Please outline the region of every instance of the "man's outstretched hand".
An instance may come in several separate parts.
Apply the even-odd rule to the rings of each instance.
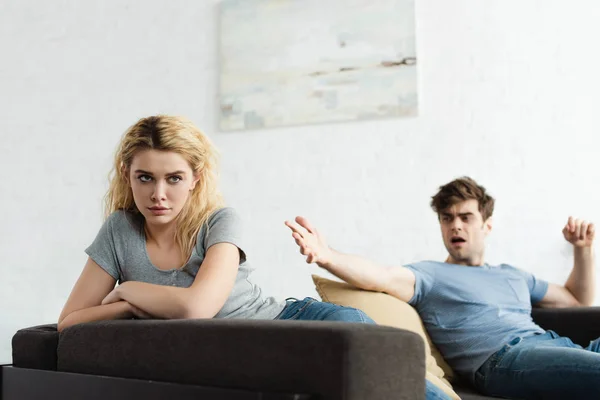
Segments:
[[[595,229],[594,224],[584,220],[576,219],[572,217],[569,217],[568,221],[562,231],[565,239],[575,247],[590,247],[592,246],[595,234]]]
[[[292,236],[300,249],[300,253],[306,257],[306,263],[315,263],[326,264],[331,259],[331,251],[324,238],[319,233],[316,228],[313,227],[306,218],[298,216],[294,221],[285,221],[285,225],[289,227],[292,231]]]

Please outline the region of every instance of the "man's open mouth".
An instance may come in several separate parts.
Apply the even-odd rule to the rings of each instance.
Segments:
[[[452,243],[465,243],[466,241],[466,240],[460,237],[453,237],[451,240]]]

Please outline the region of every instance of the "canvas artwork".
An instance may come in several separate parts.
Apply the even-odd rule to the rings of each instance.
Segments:
[[[220,5],[220,128],[225,131],[342,121],[411,116],[417,115],[417,87],[414,0],[223,0]]]

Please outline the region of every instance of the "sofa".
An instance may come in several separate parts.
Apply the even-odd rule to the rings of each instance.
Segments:
[[[21,329],[12,337],[13,364],[2,368],[2,400],[63,399],[171,399],[280,400],[329,399],[343,400],[376,399],[423,399],[425,367],[423,357],[424,345],[422,339],[415,333],[390,327],[330,322],[227,320],[212,319],[208,320],[128,320],[102,321],[76,325],[57,333],[55,324]]]
[[[378,322],[378,326],[333,322],[218,320],[131,320],[105,321],[76,325],[58,333],[54,324],[22,329],[15,334],[12,341],[13,363],[0,368],[0,392],[2,400],[59,398],[66,399],[161,399],[288,400],[328,399],[335,400],[424,399],[425,376],[455,398],[470,400],[491,398],[476,393],[466,382],[462,382],[454,375],[424,331],[420,332],[413,324],[421,325],[412,307],[385,294],[361,291],[345,284],[314,276],[318,294],[325,300],[361,308]],[[537,324],[567,336],[582,345],[600,336],[600,308],[579,308],[575,309],[534,309],[532,314]]]

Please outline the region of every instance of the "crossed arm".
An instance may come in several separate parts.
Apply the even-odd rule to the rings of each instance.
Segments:
[[[187,288],[172,287],[139,282],[125,282],[115,288],[116,280],[112,277],[90,258],[87,262],[64,307],[58,322],[58,331],[75,324],[107,319],[146,318],[180,319],[189,318],[212,318],[223,306],[233,288],[240,260],[239,250],[235,245],[228,243],[219,243],[210,247],[192,285]]]

